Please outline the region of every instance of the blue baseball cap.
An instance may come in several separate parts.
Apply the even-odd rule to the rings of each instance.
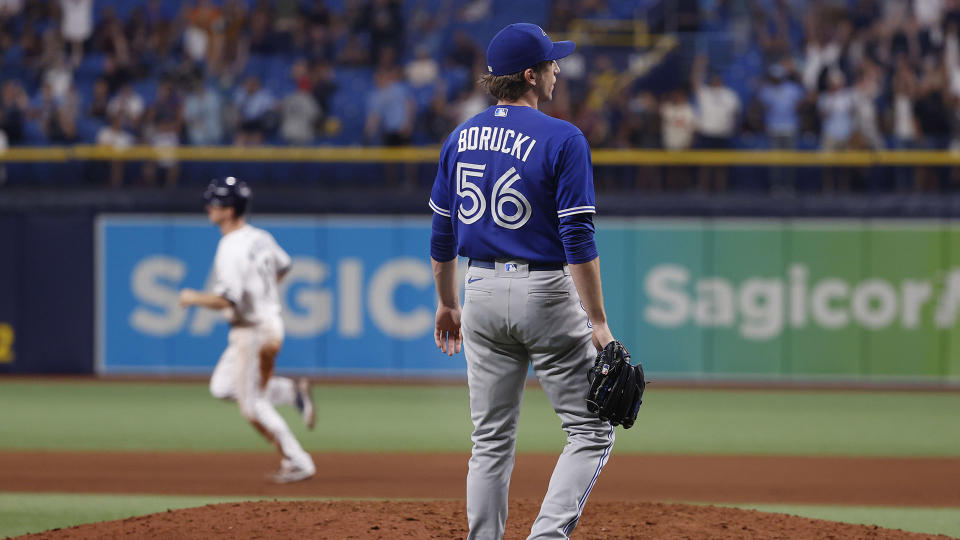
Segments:
[[[555,60],[565,57],[572,53],[575,48],[575,43],[571,41],[563,41],[553,42],[539,26],[531,23],[516,23],[507,26],[498,32],[491,41],[487,49],[487,66],[490,73],[496,76],[506,75],[522,71],[544,61]]]

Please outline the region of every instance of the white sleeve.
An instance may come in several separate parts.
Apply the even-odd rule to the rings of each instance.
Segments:
[[[292,264],[292,260],[289,254],[278,244],[274,238],[271,238],[274,249],[274,256],[276,271],[281,274],[287,272],[290,268]]]
[[[214,263],[215,278],[213,288],[213,294],[223,297],[235,305],[239,305],[243,292],[243,267],[244,261],[242,257],[221,246],[217,251]]]

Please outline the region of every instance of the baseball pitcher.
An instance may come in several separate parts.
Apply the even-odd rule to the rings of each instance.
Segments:
[[[589,410],[584,399],[597,350],[614,341],[604,311],[597,249],[594,242],[595,201],[590,152],[586,139],[576,126],[538,112],[538,103],[551,100],[559,69],[556,60],[571,54],[576,45],[569,41],[552,42],[539,25],[514,23],[499,31],[487,48],[488,71],[480,82],[499,102],[457,127],[444,143],[429,205],[434,212],[431,254],[439,300],[434,338],[439,349],[450,356],[464,348],[468,369],[473,448],[467,475],[467,513],[470,539],[501,539],[504,533],[519,414],[526,375],[530,363],[568,435],[529,538],[567,538],[577,524],[586,501],[612,450],[615,428]],[[464,303],[461,311],[456,280],[457,255],[468,258]]]
[[[308,428],[312,428],[315,421],[315,410],[308,381],[302,378],[297,381],[273,375],[274,362],[285,338],[277,283],[291,268],[291,259],[268,232],[248,224],[244,218],[252,192],[244,182],[233,177],[213,179],[204,194],[208,217],[222,232],[214,260],[215,283],[211,294],[185,288],[180,294],[180,305],[197,306],[227,311],[231,327],[227,347],[215,368],[209,385],[213,397],[237,401],[242,415],[281,453],[281,467],[271,478],[278,483],[297,482],[315,475],[315,465],[274,407],[283,404],[297,406]]]

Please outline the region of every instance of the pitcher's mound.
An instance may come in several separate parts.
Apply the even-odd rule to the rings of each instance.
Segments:
[[[294,538],[343,539],[464,539],[467,532],[464,500],[408,501],[349,501],[289,501],[225,503],[54,530],[26,537],[64,539],[122,538],[166,539],[209,538],[287,539]],[[639,502],[599,502],[589,505],[573,537],[584,540],[639,539],[738,539],[749,538],[782,539],[837,538],[854,539],[918,539],[932,536],[881,528],[721,507]],[[539,509],[538,501],[520,500],[511,503],[505,539],[524,539]]]

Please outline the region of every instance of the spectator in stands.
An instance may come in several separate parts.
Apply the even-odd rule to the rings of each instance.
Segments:
[[[580,128],[591,147],[601,147],[609,144],[614,134],[610,119],[607,115],[607,111],[605,107],[591,107],[587,103],[577,108],[572,122]]]
[[[434,84],[439,75],[439,67],[436,61],[432,56],[430,51],[425,45],[418,45],[415,51],[415,57],[406,65],[405,70],[406,78],[414,88],[418,88]]]
[[[259,3],[251,13],[250,17],[249,36],[249,49],[252,54],[267,55],[279,52],[277,44],[271,23],[271,18],[268,5]]]
[[[116,151],[122,151],[132,146],[135,142],[135,137],[124,128],[124,118],[119,114],[111,114],[109,124],[101,128],[98,133],[96,139],[97,145],[110,148]],[[121,187],[123,184],[124,162],[121,160],[113,160],[110,164],[110,171],[109,175],[111,187]]]
[[[446,83],[440,80],[435,87],[430,104],[423,113],[421,124],[424,128],[430,140],[439,141],[444,139],[452,130],[458,124],[455,120],[454,115],[447,98],[447,90]]]
[[[648,90],[644,90],[628,100],[627,107],[628,113],[621,124],[619,139],[622,145],[632,148],[649,149],[661,148],[661,135],[662,129],[660,115],[660,106],[656,95]],[[660,167],[637,167],[634,176],[633,188],[643,191],[662,191],[662,176]]]
[[[373,58],[380,58],[385,48],[391,48],[402,57],[405,47],[405,27],[403,15],[403,8],[401,0],[373,0],[371,8],[370,21],[370,29],[371,49]]]
[[[656,94],[645,89],[629,101],[628,108],[630,114],[624,123],[625,137],[629,147],[651,149],[661,148],[661,136],[662,130],[660,114],[660,107]]]
[[[711,74],[709,84],[705,83],[704,77],[707,66],[706,56],[699,56],[695,61],[692,79],[692,83],[695,90],[697,109],[697,123],[699,138],[697,146],[704,149],[725,150],[732,148],[741,106],[739,98],[735,92],[724,84],[719,72]],[[727,180],[725,167],[701,167],[699,181],[701,190],[707,192],[712,190],[711,184],[719,191],[725,191]]]
[[[369,51],[369,46],[364,40],[362,35],[356,34],[351,34],[347,36],[347,41],[337,54],[336,60],[338,64],[355,67],[363,66],[367,66],[371,64],[371,57]]]
[[[73,84],[73,71],[68,63],[65,55],[61,52],[55,61],[46,71],[43,78],[45,84],[49,84],[53,95],[58,99],[66,95]]]
[[[368,141],[391,146],[399,146],[411,144],[412,139],[415,104],[408,88],[401,82],[398,69],[394,67],[378,69],[374,77],[375,89],[367,95],[367,113],[363,137]]]
[[[158,160],[145,162],[143,168],[144,183],[148,185],[157,185],[158,168],[165,172],[165,185],[169,187],[176,185],[179,175],[179,165],[174,152],[179,145],[179,135],[181,131],[183,120],[183,111],[181,101],[169,81],[163,81],[158,85],[155,100],[146,114],[145,142],[151,145],[158,153]]]
[[[124,32],[127,40],[132,61],[135,65],[135,71],[149,71],[149,67],[156,64],[159,59],[155,56],[155,52],[151,48],[151,26],[147,16],[147,12],[145,6],[137,6],[131,13],[129,20],[125,24]],[[140,65],[142,62],[145,66]]]
[[[914,104],[918,83],[914,74],[907,63],[906,57],[900,57],[893,79],[892,88],[892,94],[886,115],[892,136],[892,144],[895,149],[913,149],[918,148],[920,131],[914,110]],[[916,175],[910,168],[902,167],[894,167],[894,187],[899,191],[907,191],[913,188],[913,181]]]
[[[44,83],[39,92],[31,101],[28,113],[28,117],[38,126],[44,137],[49,138],[48,129],[54,117],[57,106],[57,99],[53,92],[52,87],[49,83]]]
[[[696,125],[696,117],[685,92],[681,89],[674,89],[660,107],[660,114],[662,121],[662,129],[663,147],[668,150],[686,150],[692,148]]]
[[[660,113],[662,128],[663,147],[667,150],[676,151],[689,150],[693,144],[696,127],[696,118],[685,91],[681,89],[674,89],[661,104]],[[666,179],[667,188],[683,190],[687,189],[691,181],[692,172],[685,167],[672,167],[667,170]]]
[[[932,57],[928,57],[924,62],[922,77],[919,84],[914,107],[914,111],[920,127],[921,143],[924,148],[935,149],[941,149],[945,147],[950,133],[949,119],[950,115],[947,109],[947,98],[946,94],[947,86],[943,66]]]
[[[139,133],[141,127],[141,123],[145,109],[145,104],[143,99],[129,84],[125,84],[113,98],[109,101],[107,110],[110,117],[118,117],[122,122],[125,128],[135,133]]]
[[[101,77],[107,82],[111,96],[119,91],[121,87],[133,81],[133,73],[128,65],[123,65],[117,61],[115,55],[109,54],[104,58],[104,69]]]
[[[457,124],[463,123],[490,106],[491,102],[486,91],[485,91],[477,85],[471,85],[470,87],[462,89],[457,99],[451,106],[453,116]]]
[[[375,88],[367,95],[367,106],[364,130],[364,139],[370,143],[391,146],[404,146],[412,143],[416,106],[411,92],[400,79],[400,69],[396,67],[384,67],[377,70],[374,75]],[[397,186],[400,177],[397,167],[388,165],[384,169],[384,176],[389,186]],[[404,183],[407,188],[412,188],[416,180],[416,170],[413,164],[408,164],[404,169]]]
[[[115,15],[111,15],[112,11],[107,11],[102,22],[94,33],[94,40],[103,52],[108,55],[113,68],[121,76],[129,80],[137,76],[135,59],[131,55],[131,50],[124,31],[123,24]]]
[[[458,19],[465,22],[472,23],[478,22],[486,19],[490,16],[492,8],[492,0],[466,0],[460,9],[458,15]]]
[[[108,106],[110,99],[109,83],[102,77],[97,79],[94,85],[90,103],[86,115],[96,120],[106,121],[108,117]]]
[[[370,0],[347,0],[344,4],[341,14],[341,22],[342,26],[349,34],[369,36],[371,24]]]
[[[221,142],[223,135],[223,126],[220,96],[216,92],[204,84],[202,80],[197,79],[191,83],[191,89],[184,101],[184,119],[186,126],[186,131],[191,144],[200,145],[215,145]]]
[[[916,148],[919,133],[919,129],[914,112],[914,97],[917,91],[918,83],[914,74],[906,62],[906,58],[902,57],[899,61],[893,78],[892,89],[893,94],[890,104],[890,108],[887,115],[890,120],[894,148],[901,149],[909,149]]]
[[[214,5],[211,0],[196,0],[195,4],[186,10],[186,27],[183,34],[183,48],[186,55],[196,62],[202,62],[217,57],[219,52],[219,43],[214,43],[214,38],[221,29],[223,21],[218,6]]]
[[[46,135],[51,142],[62,144],[69,144],[76,143],[79,139],[77,126],[77,122],[80,106],[80,97],[75,86],[71,86],[67,93],[59,99],[53,115],[49,120],[49,124],[46,127]]]
[[[320,109],[311,93],[311,83],[308,72],[308,67],[305,61],[299,61],[292,68],[293,76],[297,86],[297,90],[286,97],[281,106],[281,135],[286,142],[298,145],[306,145],[312,143],[316,136],[316,128],[321,115]]]
[[[24,0],[0,0],[0,20],[5,20],[17,16],[22,12]]]
[[[150,36],[149,49],[152,54],[161,61],[176,56],[175,49],[180,46],[180,38],[179,27],[174,21],[162,19],[155,22],[152,28]]]
[[[610,101],[617,91],[620,83],[620,75],[609,55],[601,54],[595,58],[590,76],[585,106],[595,111],[602,111],[608,107]]]
[[[309,26],[307,38],[303,52],[305,57],[312,62],[329,62],[334,60],[334,48],[333,37],[329,27],[323,24],[314,23]]]
[[[806,34],[808,40],[804,58],[802,79],[803,84],[807,92],[818,92],[821,88],[820,82],[824,74],[839,68],[844,45],[851,28],[849,22],[835,20],[838,15],[836,11],[824,6],[817,9],[811,9],[806,20]]]
[[[756,3],[753,7],[753,30],[756,35],[756,39],[766,59],[776,59],[789,55],[791,51],[791,31],[794,21],[788,5],[783,0],[779,0],[772,3],[769,10],[757,9],[761,7]]]
[[[112,5],[106,5],[102,10],[93,31],[91,44],[94,51],[102,53],[115,53],[113,45],[113,28],[120,23],[116,11]]]
[[[9,142],[6,133],[0,128],[0,153],[5,152],[9,147]],[[0,187],[6,182],[7,177],[7,173],[6,166],[2,163],[0,163]]]
[[[487,71],[477,69],[478,65],[483,65],[483,53],[470,36],[462,28],[455,31],[453,38],[453,45],[447,56],[448,62],[455,66],[461,67],[465,69],[471,74],[471,78],[482,71],[484,73]]]
[[[302,34],[303,28],[299,16],[300,7],[299,0],[274,0],[272,17],[273,21],[273,28],[276,33],[281,36],[284,42],[281,47],[282,50],[288,50],[292,44],[302,39]]]
[[[57,63],[64,54],[64,42],[61,36],[53,28],[49,28],[42,33],[41,50],[39,58],[36,58],[30,67],[35,73],[43,74]]]
[[[234,106],[237,112],[239,121],[239,129],[235,138],[235,144],[244,146],[261,144],[265,138],[275,131],[278,122],[277,115],[277,104],[276,100],[269,90],[261,87],[260,80],[254,76],[246,78],[244,86],[238,89],[234,96]]]
[[[796,139],[799,125],[797,111],[798,106],[804,98],[804,90],[788,76],[787,69],[781,64],[773,64],[769,71],[770,78],[761,88],[758,95],[758,99],[765,108],[765,118],[766,132],[770,140],[771,147],[775,149],[793,149],[796,145]]]
[[[828,74],[828,90],[818,98],[818,106],[822,119],[821,147],[827,151],[833,151],[844,150],[848,148],[854,127],[854,95],[846,85],[846,78],[840,70],[834,69]]]
[[[16,145],[22,141],[24,136],[24,125],[29,107],[29,99],[21,84],[14,80],[8,80],[3,83],[0,99],[0,128],[6,135],[9,144]]]
[[[312,93],[318,105],[321,115],[321,120],[326,120],[330,114],[331,106],[330,108],[331,101],[338,88],[335,78],[335,71],[333,66],[330,62],[324,61],[319,61],[312,66],[310,74],[312,87]]]
[[[916,0],[912,2],[913,8],[913,14],[918,32],[918,36],[924,56],[932,49],[941,46],[943,41],[942,22],[946,2],[943,0]]]
[[[329,28],[332,23],[332,17],[330,9],[326,6],[326,0],[314,0],[309,8],[303,8],[303,14],[312,25],[320,25]]]
[[[855,138],[854,145],[859,149],[881,150],[886,146],[879,128],[876,102],[881,92],[881,82],[877,66],[868,60],[861,64],[861,73],[852,91],[853,92],[855,127]]]
[[[83,55],[84,43],[91,37],[93,30],[93,0],[60,0],[62,15],[62,24],[61,29],[63,37],[71,46],[71,60],[74,66],[79,66]]]
[[[849,149],[854,130],[854,115],[855,109],[854,94],[846,85],[845,75],[838,69],[832,69],[828,75],[828,89],[818,98],[818,107],[822,120],[821,148],[826,151],[840,151]],[[833,167],[825,167],[822,174],[823,178],[823,189],[827,192],[832,192],[838,190],[846,192],[850,190],[850,171],[846,168],[838,173]]]
[[[225,80],[232,81],[244,70],[249,57],[249,37],[246,31],[247,17],[247,6],[243,0],[227,0],[222,7],[222,23],[214,27],[214,32],[218,34],[215,40],[219,45],[219,55],[213,59],[211,66],[211,73]]]
[[[951,114],[948,108],[949,104],[944,68],[932,55],[924,60],[923,74],[919,83],[914,106],[914,110],[920,129],[920,146],[925,149],[940,150],[946,147],[949,142],[951,127]],[[936,171],[930,167],[917,167],[914,178],[916,189],[920,191],[934,191],[939,189],[939,179]]]
[[[419,4],[415,7],[407,25],[408,35],[416,36],[417,46],[422,46],[427,48],[432,56],[436,56],[444,48],[446,37],[446,31],[451,25],[452,1],[445,0],[438,6],[431,6],[424,3]]]
[[[771,148],[775,150],[792,150],[796,148],[800,122],[799,110],[804,104],[805,94],[803,88],[793,80],[792,64],[786,60],[771,65],[768,71],[769,76],[758,92],[757,99],[764,109],[764,127]],[[797,188],[794,184],[795,172],[792,168],[782,167],[774,167],[770,169],[771,192],[776,195],[793,193]]]
[[[571,24],[579,16],[575,7],[575,0],[556,0],[551,3],[550,12],[548,19],[547,29],[552,29],[555,31],[564,31],[569,29]]]

